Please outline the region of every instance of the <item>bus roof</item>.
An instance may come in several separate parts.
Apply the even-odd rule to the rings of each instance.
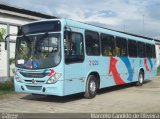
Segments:
[[[76,27],[88,30],[97,31],[104,33],[106,33],[110,34],[114,36],[123,37],[129,39],[131,39],[139,41],[146,40],[146,42],[151,43],[156,43],[153,41],[157,40],[149,37],[148,37],[134,34],[120,31],[107,28],[98,26],[85,23],[81,22],[68,19],[63,19],[67,22],[66,24],[70,26]]]
[[[134,34],[121,31],[111,29],[104,27],[102,27],[86,23],[73,20],[69,19],[62,18],[58,19],[48,19],[31,22],[34,23],[38,22],[49,21],[60,20],[67,24],[67,25],[80,28],[82,29],[86,29],[85,28],[89,30],[96,29],[101,32],[103,33],[104,30],[107,30],[109,34],[122,37],[127,37],[129,40],[129,38],[132,39],[137,38],[141,41],[143,39],[148,40],[148,42],[153,43],[153,41],[160,42],[159,40],[152,38],[140,35],[138,35]],[[28,23],[24,25],[30,24],[31,23]],[[92,30],[95,31],[97,30]]]

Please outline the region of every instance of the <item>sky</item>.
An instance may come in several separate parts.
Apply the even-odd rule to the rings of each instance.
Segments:
[[[5,3],[21,8],[29,10],[43,13],[63,18],[67,18],[91,24],[108,28],[116,30],[123,31],[130,33],[147,36],[149,37],[160,38],[160,0],[0,0],[0,3]]]

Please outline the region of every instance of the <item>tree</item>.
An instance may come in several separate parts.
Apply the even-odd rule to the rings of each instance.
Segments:
[[[0,42],[4,41],[4,37],[6,34],[6,29],[4,28],[0,28]]]

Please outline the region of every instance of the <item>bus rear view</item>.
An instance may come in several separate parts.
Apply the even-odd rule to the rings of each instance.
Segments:
[[[15,84],[15,90],[18,92],[23,92],[39,94],[57,95],[62,96],[63,94],[63,81],[62,83],[63,77],[62,72],[63,69],[61,61],[61,23],[58,19],[54,21],[46,21],[36,22],[19,27],[19,29],[16,44],[16,61],[15,78],[14,82]]]

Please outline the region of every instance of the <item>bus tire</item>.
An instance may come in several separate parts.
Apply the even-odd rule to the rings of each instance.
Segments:
[[[139,72],[138,80],[136,84],[138,86],[142,86],[144,81],[144,74],[142,70]]]
[[[90,75],[87,80],[85,94],[84,92],[84,97],[88,99],[91,99],[95,97],[97,93],[98,82],[97,81],[95,76],[94,75]]]

